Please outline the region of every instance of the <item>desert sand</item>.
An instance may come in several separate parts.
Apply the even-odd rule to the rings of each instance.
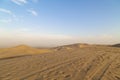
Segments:
[[[80,44],[75,44],[73,45],[69,45],[63,46],[47,49],[38,49],[29,47],[24,45],[11,48],[1,49],[0,50],[0,80],[120,80],[120,48],[116,47],[94,45]]]

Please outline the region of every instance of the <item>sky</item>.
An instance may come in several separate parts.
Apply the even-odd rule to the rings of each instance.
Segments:
[[[0,0],[0,47],[7,47],[19,45],[24,44],[36,47],[39,46],[47,47],[68,44],[79,43],[100,44],[113,44],[120,43],[120,0]]]

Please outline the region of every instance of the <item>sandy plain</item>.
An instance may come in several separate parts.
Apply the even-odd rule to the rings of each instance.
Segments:
[[[0,49],[0,80],[120,80],[120,48],[115,47],[103,46],[95,45],[79,44],[75,44],[73,45],[69,45],[63,46],[47,49],[37,49],[29,47],[24,45],[11,48],[4,49]]]

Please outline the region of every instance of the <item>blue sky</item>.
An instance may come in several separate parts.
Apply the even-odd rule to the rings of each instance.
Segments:
[[[33,46],[53,46],[66,44],[73,43],[82,43],[103,44],[111,44],[118,43],[120,40],[120,1],[118,0],[0,0],[0,37],[1,41],[0,42],[1,46],[12,46],[22,44],[27,44]]]

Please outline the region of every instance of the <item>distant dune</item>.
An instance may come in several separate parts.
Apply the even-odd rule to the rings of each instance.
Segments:
[[[33,48],[29,46],[25,45],[20,45],[15,47],[9,48],[0,49],[0,58],[10,57],[17,56],[27,55],[36,54],[47,53],[53,51],[49,49],[41,49]]]
[[[120,47],[120,44],[114,44],[116,45],[111,45],[114,47]]]
[[[12,48],[0,49],[0,80],[120,80],[120,48],[102,45],[103,46],[99,45],[79,44],[71,44],[73,45],[69,45],[61,46],[57,47],[48,49],[38,49],[34,48],[24,45],[17,46]]]
[[[82,43],[77,43],[75,44],[65,45],[53,48],[56,50],[69,50],[82,48],[91,46],[93,46],[88,44]]]

